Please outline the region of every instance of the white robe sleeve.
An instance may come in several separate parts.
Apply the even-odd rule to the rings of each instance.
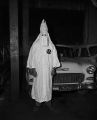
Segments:
[[[60,67],[60,63],[58,59],[57,51],[54,45],[53,50],[53,67],[58,68],[56,67]]]
[[[35,55],[34,57],[35,53],[34,54],[35,51],[33,47],[31,47],[30,50],[28,57],[27,64],[27,68],[35,68]]]

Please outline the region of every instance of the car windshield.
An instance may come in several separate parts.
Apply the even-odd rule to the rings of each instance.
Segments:
[[[81,49],[80,53],[80,57],[89,57],[89,55],[90,57],[89,52],[87,47],[81,47],[83,48],[79,48]]]
[[[73,58],[78,57],[79,52],[79,48],[73,47],[69,47],[65,46],[67,47],[63,46],[56,46],[58,54],[59,59],[62,61],[65,59],[63,58]]]
[[[96,56],[97,54],[97,45],[87,45],[77,46],[63,45],[56,45],[57,53],[58,51],[58,56],[61,62],[62,61],[66,60],[66,58],[71,59],[83,58],[87,58],[92,56]]]

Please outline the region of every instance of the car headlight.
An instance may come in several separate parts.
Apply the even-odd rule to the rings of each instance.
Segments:
[[[95,72],[96,68],[96,67],[92,65],[93,66],[89,66],[86,71],[88,72],[86,73],[93,74]]]

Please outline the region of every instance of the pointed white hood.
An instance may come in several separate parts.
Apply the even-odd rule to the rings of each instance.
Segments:
[[[49,46],[49,44],[53,44],[50,37],[48,32],[48,28],[45,20],[43,19],[40,25],[40,32],[38,36],[34,42],[33,44],[36,44],[38,42],[40,45],[45,46]]]

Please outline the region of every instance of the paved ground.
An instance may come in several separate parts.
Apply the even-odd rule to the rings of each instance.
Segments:
[[[27,96],[21,98],[12,103],[13,102],[4,104],[6,105],[1,105],[1,109],[0,110],[1,116],[0,120],[96,120],[97,118],[97,92],[95,91],[93,91],[84,95],[80,94],[76,92],[66,93],[58,93],[60,92],[53,93],[53,97],[54,99],[53,104],[54,108],[60,111],[60,113],[55,113],[51,111],[44,105],[41,106],[38,112],[33,112],[32,110],[34,102],[34,101]]]

